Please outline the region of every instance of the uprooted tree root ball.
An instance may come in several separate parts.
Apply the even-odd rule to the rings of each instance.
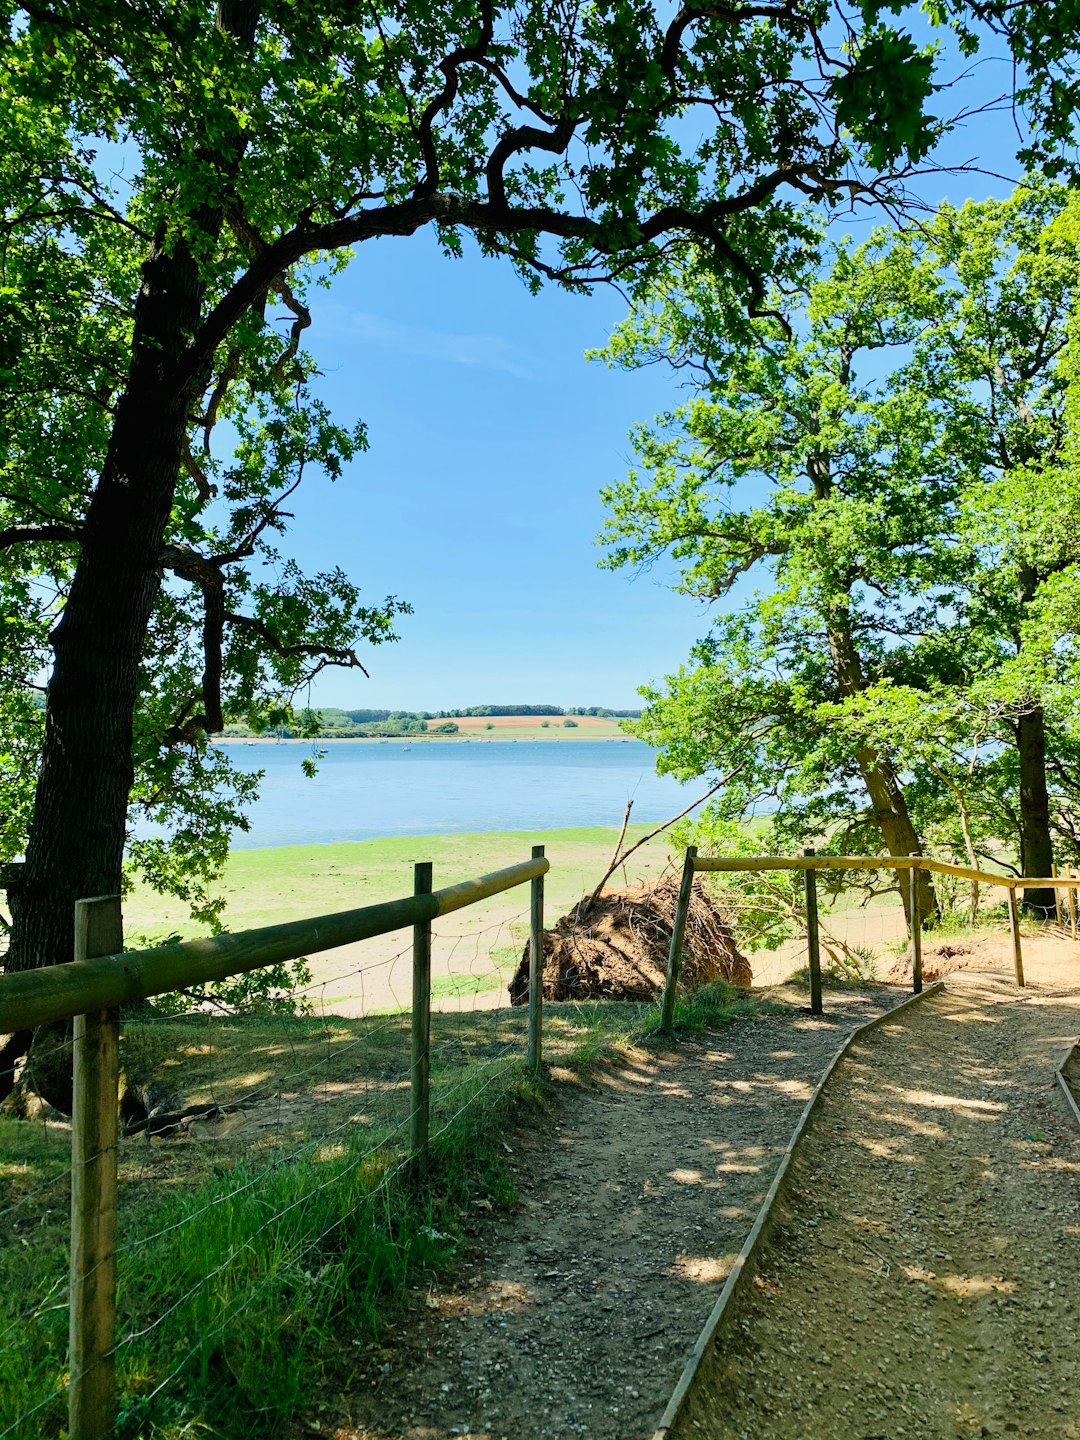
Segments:
[[[543,966],[543,997],[550,1000],[591,999],[653,1001],[663,989],[679,887],[679,877],[670,876],[627,889],[606,891],[598,897],[585,899],[544,933]],[[736,947],[730,924],[715,900],[698,880],[694,885],[686,923],[682,955],[682,978],[689,987],[720,979],[742,987],[752,984],[751,965]],[[509,988],[512,1005],[527,1003],[529,988],[529,957],[527,947]]]

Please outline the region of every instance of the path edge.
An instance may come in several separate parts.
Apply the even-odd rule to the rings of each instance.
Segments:
[[[1055,1076],[1068,1105],[1075,1123],[1080,1127],[1080,1106],[1069,1082],[1069,1078],[1066,1072],[1073,1067],[1080,1071],[1080,1040],[1077,1040],[1068,1050],[1055,1070]]]
[[[796,1148],[808,1129],[815,1109],[831,1076],[852,1045],[868,1032],[908,1009],[945,989],[945,980],[938,980],[919,993],[911,996],[851,1031],[828,1063],[806,1104],[793,1131],[768,1191],[717,1300],[708,1317],[671,1397],[652,1436],[652,1440],[668,1440],[696,1379],[699,1368],[710,1349],[730,1304],[754,1269],[755,1252],[768,1233],[774,1207],[781,1194]],[[1058,1067],[1058,1077],[1070,1100],[1080,1124],[1080,1112],[1061,1072],[1080,1045],[1079,1041]]]

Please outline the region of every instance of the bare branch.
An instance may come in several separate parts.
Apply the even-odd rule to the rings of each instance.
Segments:
[[[638,849],[657,835],[668,829],[727,785],[738,775],[748,762],[743,761],[697,799],[680,812],[649,832],[623,853],[619,855],[617,846],[615,857],[591,895],[577,907],[579,911],[584,910],[598,898],[610,876]],[[623,832],[625,833],[626,820],[624,820]],[[626,819],[630,810],[628,806]]]
[[[369,673],[352,649],[332,647],[313,642],[284,643],[261,619],[226,610],[225,619],[229,624],[255,633],[275,653],[284,657],[308,656],[322,661],[324,665],[335,665],[358,669],[369,679]]]

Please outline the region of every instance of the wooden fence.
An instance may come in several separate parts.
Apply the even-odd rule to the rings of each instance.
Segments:
[[[1072,934],[1077,937],[1077,896],[1080,877],[1071,870],[1045,878],[1004,875],[920,856],[822,856],[809,849],[802,856],[788,857],[765,855],[731,857],[701,856],[693,845],[686,851],[669,952],[666,982],[662,1001],[660,1027],[662,1034],[672,1032],[685,926],[695,873],[804,872],[811,1011],[821,1015],[822,1003],[816,877],[820,870],[896,870],[898,882],[905,871],[908,877],[907,909],[911,949],[914,993],[922,991],[921,921],[917,880],[920,871],[967,879],[976,884],[1006,888],[1016,981],[1019,987],[1025,984],[1016,890],[1043,887],[1069,891]],[[1061,924],[1060,900],[1056,909]]]
[[[538,845],[529,860],[440,890],[433,890],[431,863],[415,865],[413,895],[344,912],[139,951],[121,952],[121,903],[119,895],[80,900],[75,907],[75,959],[67,964],[0,976],[0,1035],[73,1018],[74,1028],[69,1364],[69,1440],[104,1440],[113,1433],[116,1413],[115,1360],[120,1006],[296,959],[413,926],[412,959],[410,1161],[418,1178],[427,1172],[430,1099],[431,927],[436,919],[526,883],[531,885],[529,959],[530,971],[527,1066],[537,1075],[541,1065],[543,878],[551,866]],[[8,866],[0,883],[17,883],[17,872]]]
[[[527,1065],[538,1074],[542,1056],[543,878],[551,866],[538,845],[528,861],[435,891],[430,863],[415,866],[413,894],[396,900],[279,925],[137,951],[121,952],[121,907],[118,895],[82,900],[76,906],[76,954],[72,963],[0,976],[0,1034],[69,1019],[74,1021],[74,1102],[72,1120],[69,1436],[74,1440],[107,1440],[115,1421],[116,1225],[120,1008],[171,991],[217,981],[412,926],[413,978],[410,1073],[410,1159],[419,1178],[427,1165],[430,1094],[431,926],[438,918],[524,884],[531,885]],[[922,988],[917,876],[920,869],[1007,889],[1017,983],[1024,984],[1015,890],[1035,886],[1071,891],[1074,935],[1078,876],[1071,874],[1041,880],[999,875],[916,856],[705,857],[687,848],[671,938],[660,1029],[671,1033],[684,933],[695,873],[798,870],[805,873],[812,1010],[822,1012],[816,880],[818,870],[894,869],[908,872],[914,990]],[[0,887],[17,883],[16,867],[1,868]]]

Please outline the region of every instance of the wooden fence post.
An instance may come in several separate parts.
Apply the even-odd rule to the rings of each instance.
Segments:
[[[1025,983],[1024,977],[1018,909],[1016,898],[1016,887],[1011,885],[1007,889],[1010,926],[1014,957],[1016,982],[1019,987],[1024,987]]]
[[[427,920],[413,926],[413,981],[411,1043],[411,1158],[416,1171],[421,1177],[426,1174],[428,1159],[430,1092],[431,932],[431,921]],[[428,895],[432,893],[432,862],[417,862],[414,866],[414,895]]]
[[[1070,887],[1068,891],[1069,899],[1070,921],[1071,935],[1074,940],[1078,940],[1077,894],[1077,889]],[[1074,878],[1074,866],[1066,866],[1068,878]]]
[[[1059,887],[1055,886],[1054,891],[1056,922],[1058,929],[1062,929],[1063,919],[1063,915],[1061,899],[1061,892]],[[1055,879],[1059,877],[1058,864],[1054,862],[1051,868],[1052,875]]]
[[[542,1050],[542,1012],[544,907],[544,876],[540,875],[531,880],[530,913],[529,985],[529,1001],[527,1066],[531,1074],[538,1078],[541,1072]],[[532,859],[544,858],[544,845],[532,846]]]
[[[104,1440],[113,1433],[115,1419],[116,1241],[118,1156],[119,1010],[105,1009],[74,1017],[69,1335],[70,1350],[69,1433],[71,1440]],[[75,960],[118,954],[123,950],[121,898],[116,895],[77,901],[75,909]]]
[[[818,910],[818,903],[816,870],[812,867],[807,867],[804,873],[810,995],[810,1007],[813,1015],[823,1015]],[[814,849],[806,849],[804,853],[808,858],[815,854]]]
[[[673,1021],[677,987],[681,965],[681,955],[686,922],[691,897],[697,846],[687,846],[681,883],[674,918],[669,952],[666,982],[663,995],[659,1031],[665,1034],[671,1034],[673,1030]]]
[[[922,920],[919,896],[919,878],[920,872],[917,864],[912,864],[909,871],[909,908],[911,935],[913,983],[913,993],[921,993],[923,988],[922,959]]]

